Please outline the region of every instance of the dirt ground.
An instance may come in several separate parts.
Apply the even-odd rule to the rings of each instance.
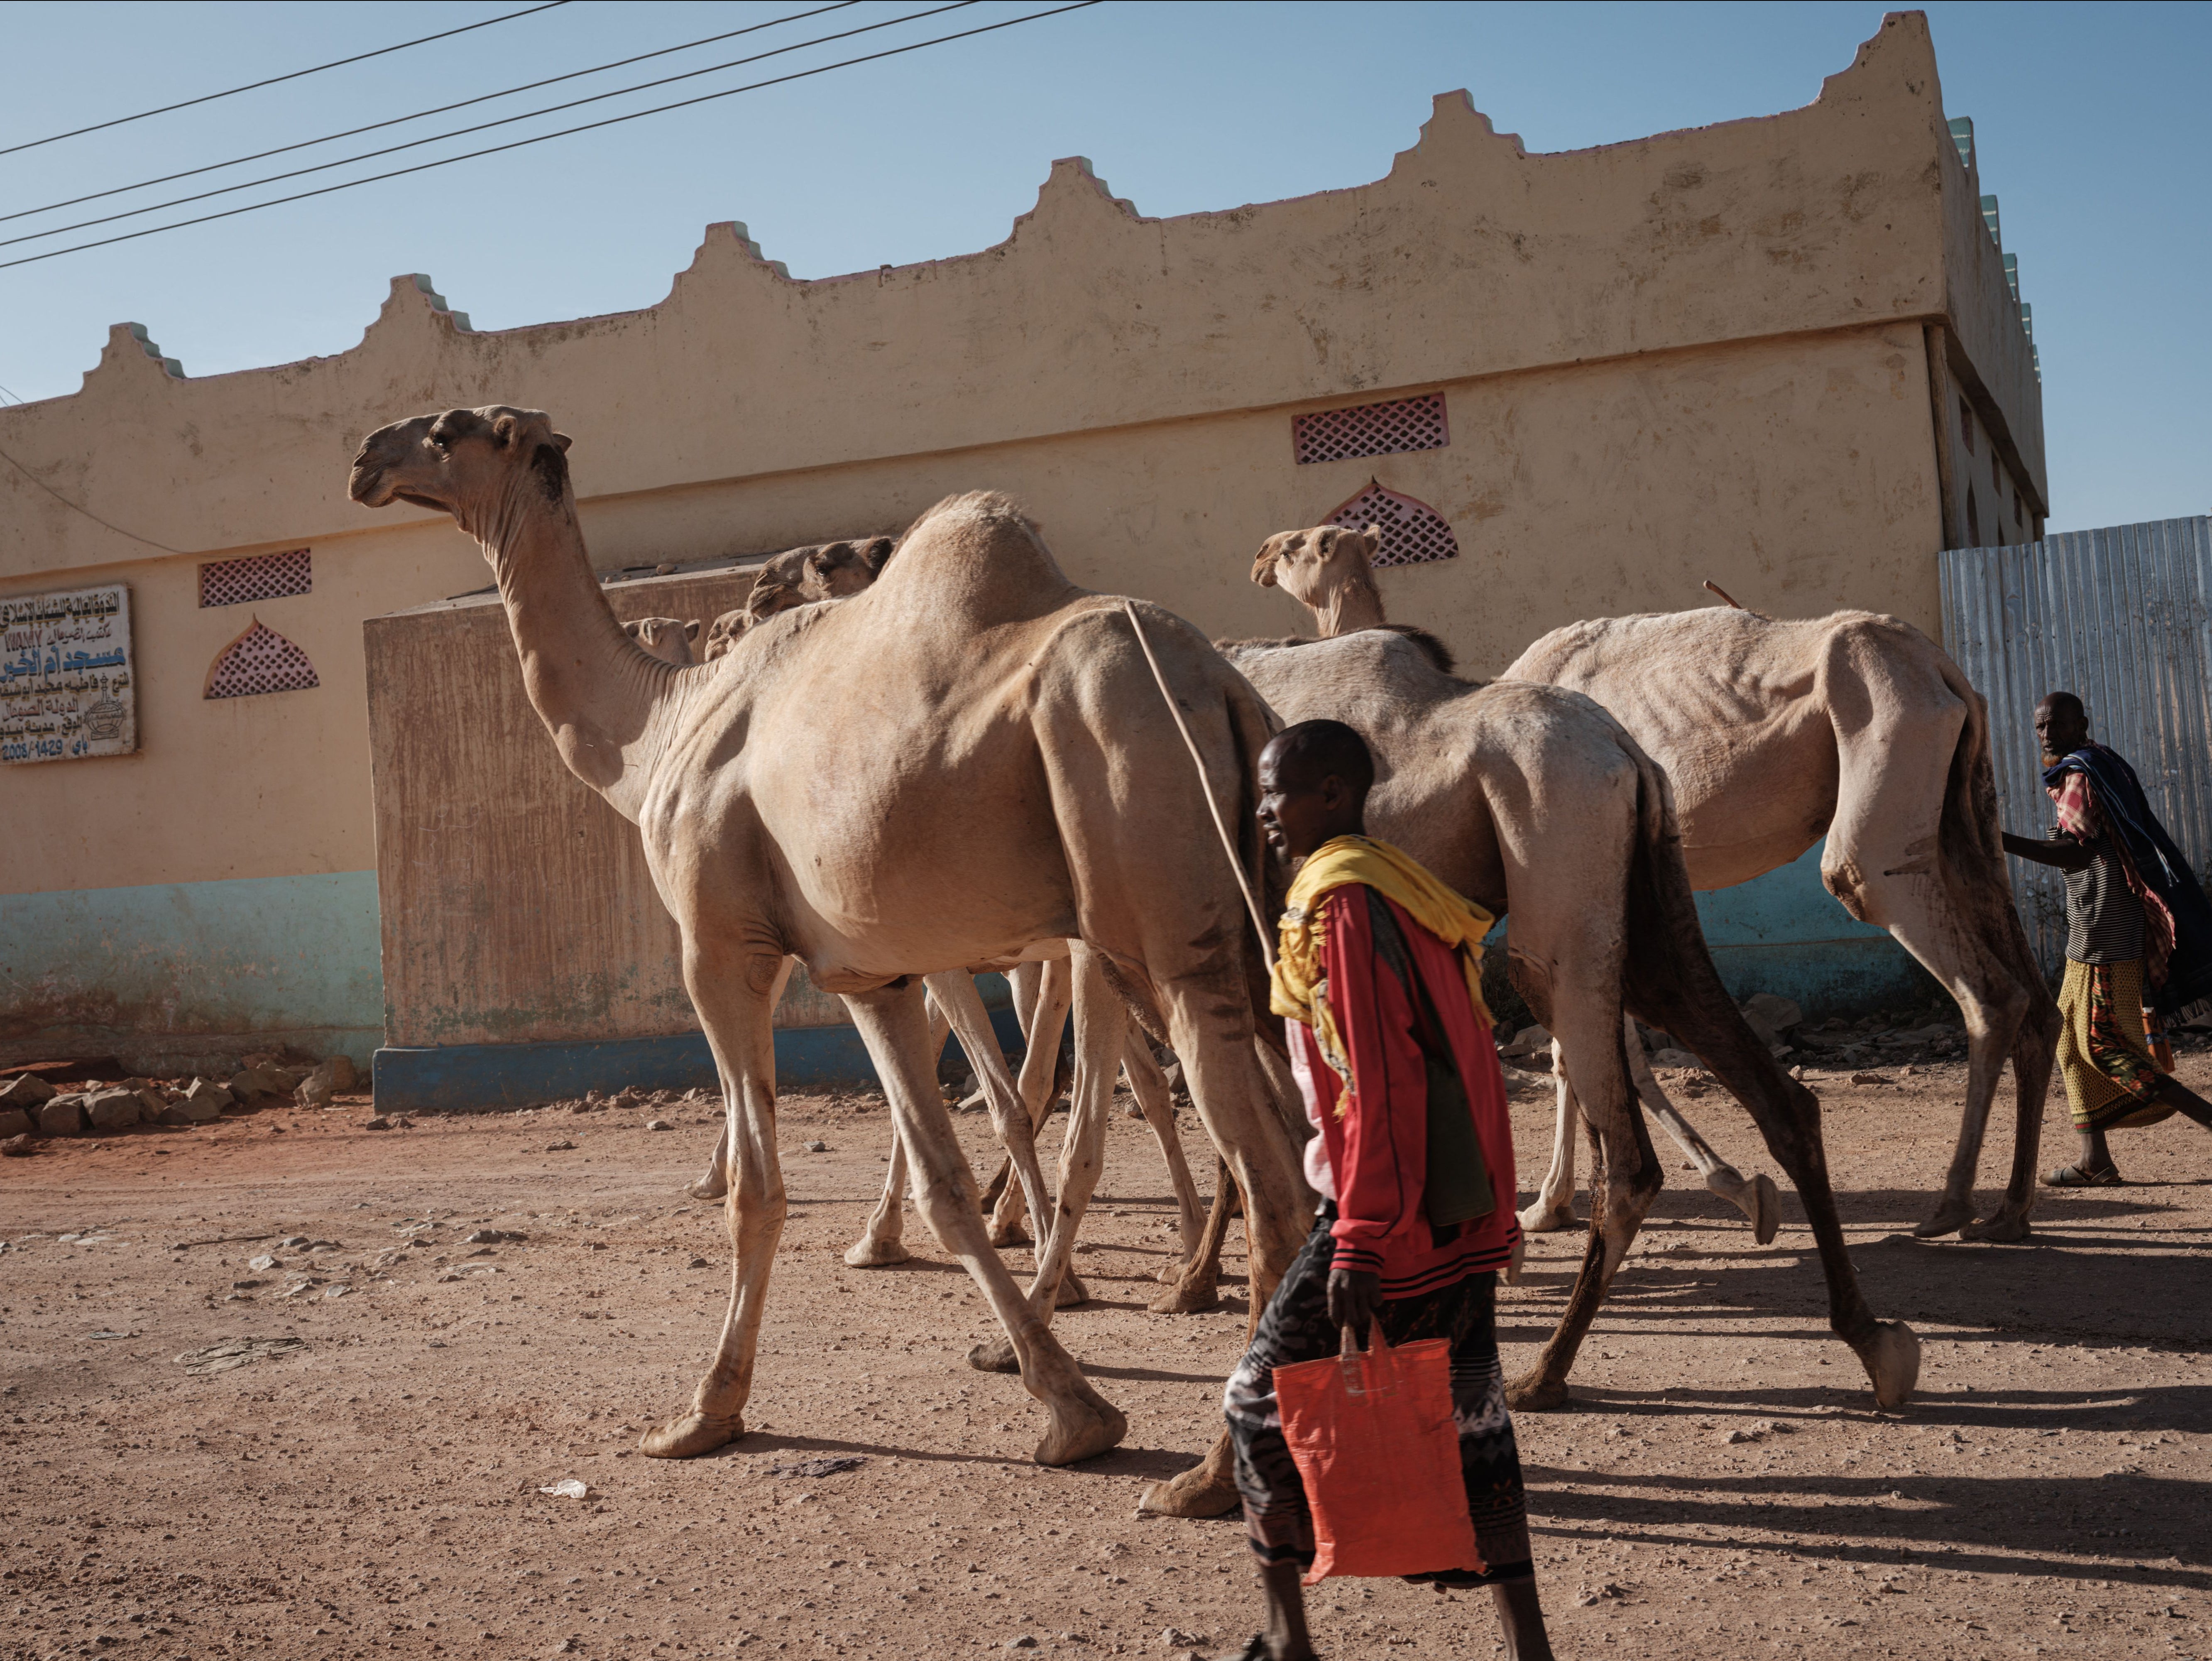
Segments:
[[[793,1212],[771,1294],[747,1437],[714,1457],[669,1463],[633,1453],[640,1429],[684,1405],[722,1319],[728,1250],[718,1210],[681,1196],[715,1133],[702,1110],[656,1135],[637,1113],[485,1115],[370,1134],[362,1102],[64,1143],[1,1164],[0,1654],[622,1656],[790,1653],[906,1658],[1000,1651],[1233,1655],[1258,1622],[1240,1524],[1138,1518],[1140,1487],[1188,1463],[1219,1427],[1218,1395],[1245,1331],[1241,1238],[1233,1240],[1225,1306],[1202,1317],[1146,1314],[1174,1216],[1158,1159],[1141,1126],[1119,1116],[1079,1266],[1094,1300],[1059,1316],[1059,1331],[1131,1424],[1121,1450],[1069,1470],[1029,1462],[1039,1421],[1015,1379],[969,1371],[963,1356],[988,1328],[981,1297],[912,1220],[913,1263],[855,1272],[840,1260],[879,1185],[888,1123],[879,1099],[794,1097],[781,1113]],[[1568,1410],[1518,1420],[1541,1585],[1563,1657],[2212,1655],[2212,1363],[2206,1362],[2212,1140],[2179,1120],[2114,1139],[2130,1188],[2044,1198],[2027,1244],[1917,1244],[1909,1235],[1948,1158],[1964,1069],[1938,1065],[1898,1086],[1817,1077],[1844,1212],[1871,1303],[1924,1339],[1921,1396],[1905,1414],[1878,1415],[1852,1356],[1826,1334],[1822,1282],[1796,1210],[1769,1250],[1679,1166],[1583,1354]],[[1314,1594],[1326,1656],[1487,1656],[1496,1646],[1487,1599],[1390,1582],[1337,1580]],[[1580,1237],[1533,1240],[1525,1282],[1501,1299],[1509,1372],[1526,1362],[1563,1297]],[[1709,1096],[1689,1110],[1744,1169],[1772,1168],[1733,1105]],[[1548,1106],[1533,1096],[1516,1110],[1524,1189],[1549,1147]],[[245,1339],[279,1342],[246,1365],[179,1360]],[[776,1465],[842,1455],[865,1463],[826,1477],[777,1476]],[[2062,1110],[2051,1110],[2045,1165],[2070,1155]],[[2001,1127],[1984,1162],[1985,1190],[2011,1149]],[[2212,1087],[2212,1061],[2194,1056],[2182,1075]],[[587,1485],[581,1500],[540,1492],[568,1478]],[[988,1128],[959,1121],[980,1165]]]

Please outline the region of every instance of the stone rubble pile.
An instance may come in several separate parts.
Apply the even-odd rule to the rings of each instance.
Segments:
[[[208,1123],[231,1111],[288,1104],[319,1109],[356,1087],[356,1072],[348,1057],[335,1056],[308,1067],[289,1066],[272,1056],[249,1056],[241,1068],[224,1080],[195,1075],[188,1080],[159,1080],[131,1076],[112,1083],[96,1081],[57,1086],[33,1072],[0,1079],[0,1142],[11,1153],[28,1152],[28,1139],[119,1133],[146,1124],[176,1127]]]

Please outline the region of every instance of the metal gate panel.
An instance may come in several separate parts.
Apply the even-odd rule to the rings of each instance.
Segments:
[[[1946,648],[1987,700],[2000,815],[2004,829],[2020,836],[2048,837],[2052,821],[2032,725],[2034,706],[2047,691],[2075,691],[2087,706],[2093,734],[2128,757],[2138,770],[2151,802],[2201,878],[2212,861],[2212,516],[2055,534],[2031,545],[1946,551],[1938,556]],[[2062,962],[2066,930],[2063,877],[2051,868],[2010,860],[2014,885],[2025,923],[2047,970]]]

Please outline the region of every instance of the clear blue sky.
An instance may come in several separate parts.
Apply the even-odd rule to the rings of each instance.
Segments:
[[[1148,216],[1216,209],[1375,179],[1415,137],[1433,93],[1459,87],[1534,151],[1572,149],[1802,106],[1880,26],[1879,6],[1115,3],[533,148],[0,273],[0,387],[21,400],[74,392],[114,321],[138,321],[192,375],[281,362],[353,346],[397,273],[422,271],[481,328],[505,327],[641,307],[661,299],[710,221],[735,217],[799,277],[968,252],[1003,239],[1058,156],[1079,153]],[[1984,187],[1996,192],[2041,348],[2056,529],[2212,512],[2212,6],[1932,5],[1946,110],[1975,118]],[[1,214],[453,100],[809,8],[810,0],[777,4],[576,3],[433,46],[0,159]],[[524,3],[9,5],[0,19],[0,147],[505,13]],[[0,224],[0,237],[38,230],[942,4],[864,3],[821,18],[210,178]],[[1050,6],[987,0],[921,22],[485,136],[480,144]],[[80,234],[93,237],[253,198],[251,193]],[[465,147],[451,143],[393,157],[384,167]],[[361,166],[301,180],[295,189],[374,169]],[[0,248],[0,260],[80,238]]]

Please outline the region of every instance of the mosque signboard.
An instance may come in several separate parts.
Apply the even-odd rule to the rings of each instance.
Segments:
[[[114,586],[0,599],[0,763],[30,763],[131,753],[137,747],[135,685],[128,587]]]

